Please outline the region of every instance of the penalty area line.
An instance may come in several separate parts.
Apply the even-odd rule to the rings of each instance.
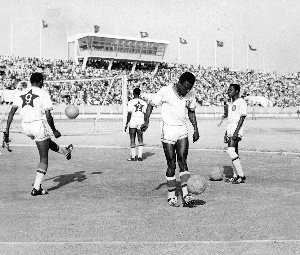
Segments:
[[[276,239],[272,239],[270,240],[236,240],[228,241],[224,240],[218,241],[152,241],[154,242],[148,241],[140,241],[142,242],[134,241],[85,241],[87,242],[81,241],[78,242],[74,241],[64,241],[52,242],[54,241],[46,242],[0,242],[0,245],[18,245],[16,244],[25,245],[31,244],[52,245],[76,244],[86,244],[119,245],[153,245],[158,244],[156,245],[177,244],[233,244],[254,243],[252,244],[258,243],[262,244],[275,243],[299,243],[300,245],[300,240],[298,239],[288,239],[280,240]]]
[[[300,152],[277,151],[261,151],[247,150],[239,149],[240,152],[246,153],[265,154],[275,154],[294,155],[299,155],[300,157]],[[74,147],[77,148],[87,148],[106,149],[128,149],[128,146],[110,145],[79,145],[75,144]],[[191,148],[188,150],[195,151],[207,151],[222,152],[226,152],[227,150],[226,149],[208,148]],[[36,147],[36,145],[34,144],[10,144],[11,147]],[[145,145],[144,147],[148,149],[157,150],[161,150],[162,148],[163,147],[155,146],[149,146]]]

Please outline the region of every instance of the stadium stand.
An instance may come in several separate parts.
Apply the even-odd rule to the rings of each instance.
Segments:
[[[241,84],[241,94],[243,97],[252,96],[263,96],[270,100],[274,106],[280,107],[287,106],[300,106],[300,95],[299,90],[300,80],[299,73],[287,76],[274,73],[269,73],[250,71],[232,71],[228,68],[218,68],[180,64],[161,62],[158,67],[157,72],[153,76],[153,71],[156,66],[151,63],[140,63],[135,67],[135,71],[132,74],[132,66],[124,61],[120,62],[116,61],[109,71],[107,64],[101,60],[87,62],[86,68],[82,70],[82,63],[77,63],[71,60],[56,60],[6,56],[0,56],[0,89],[5,90],[14,89],[20,81],[27,81],[31,73],[36,71],[43,72],[46,77],[46,87],[49,91],[53,100],[56,104],[98,105],[103,101],[106,85],[104,81],[95,80],[94,78],[109,77],[122,74],[127,74],[132,80],[128,83],[130,92],[135,87],[140,87],[143,93],[155,93],[159,88],[177,80],[181,73],[188,70],[194,73],[196,77],[195,88],[199,105],[212,105],[221,106],[229,84],[236,82]],[[108,104],[121,104],[121,84],[117,83],[106,102]],[[55,82],[47,83],[47,81],[75,80],[56,83]],[[86,80],[74,81],[77,79],[84,79]]]

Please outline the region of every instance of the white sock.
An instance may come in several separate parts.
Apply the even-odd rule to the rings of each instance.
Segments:
[[[134,158],[136,157],[136,149],[137,148],[133,147],[131,149],[131,157]]]
[[[188,195],[188,191],[187,186],[183,186],[185,187],[182,187],[182,195],[183,197],[187,195]]]
[[[42,179],[43,181],[44,174],[39,172],[37,172],[36,177],[34,184],[34,188],[37,190],[39,190],[41,185]]]
[[[176,194],[175,195],[176,187],[176,177],[174,176],[172,177],[166,177],[167,181],[168,193],[168,199],[170,198],[174,198]]]
[[[244,176],[244,172],[243,174],[241,163],[239,158],[232,161],[232,162],[234,166],[235,170],[236,168],[237,175],[242,176],[240,177]]]
[[[143,150],[143,146],[138,146],[138,158],[142,158]]]

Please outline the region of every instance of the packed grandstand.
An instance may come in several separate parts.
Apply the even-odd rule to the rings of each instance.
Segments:
[[[154,63],[141,63],[137,65],[133,73],[130,62],[120,61],[115,61],[109,71],[107,67],[107,62],[100,60],[88,61],[86,69],[81,68],[82,63],[77,64],[71,60],[54,60],[33,58],[5,56],[0,56],[0,90],[15,89],[19,81],[28,81],[29,77],[32,72],[42,72],[45,76],[45,86],[50,93],[53,101],[56,104],[97,105],[102,104],[107,90],[108,82],[94,78],[111,77],[117,75],[126,74],[130,79],[128,85],[131,92],[135,87],[139,87],[143,93],[155,93],[163,86],[172,82],[176,82],[181,73],[185,71],[189,71],[195,74],[196,78],[195,89],[199,105],[214,105],[219,106],[223,104],[229,83],[239,83],[241,86],[241,93],[242,97],[253,96],[261,96],[270,100],[273,106],[300,106],[300,94],[298,90],[298,84],[300,84],[300,73],[288,76],[250,70],[246,71],[232,70],[229,68],[218,68],[171,63],[160,63],[157,72],[154,72]],[[105,102],[107,104],[121,104],[121,83],[117,81]],[[247,102],[255,105],[255,102]]]

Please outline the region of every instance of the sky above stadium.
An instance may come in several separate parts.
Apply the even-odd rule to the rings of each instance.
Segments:
[[[140,37],[140,31],[148,32],[150,39],[157,39],[171,41],[164,61],[174,63],[199,64],[203,66],[231,67],[244,70],[248,68],[258,70],[275,71],[282,74],[286,74],[300,71],[300,0],[294,0],[71,0],[0,0],[0,41],[0,55],[32,56],[55,59],[67,59],[67,36],[94,31],[94,25],[99,25],[101,34],[115,34],[133,37]],[[179,44],[179,37],[184,38],[188,44]],[[223,47],[216,47],[216,40],[223,42]],[[47,21],[48,27],[42,29],[42,20]],[[250,51],[248,45],[252,46],[257,51]],[[40,45],[40,29],[43,37]]]

